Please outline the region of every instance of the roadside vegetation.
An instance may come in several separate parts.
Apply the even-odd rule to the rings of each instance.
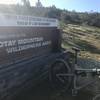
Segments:
[[[63,27],[63,32],[62,37],[63,35],[63,42],[62,46],[66,48],[70,48],[74,47],[74,46],[79,48],[81,49],[80,56],[80,57],[84,58],[93,59],[99,61],[100,61],[100,28],[95,27],[91,26],[85,26],[79,25],[67,24],[67,25],[65,24],[61,27]]]
[[[99,61],[100,61],[100,28],[95,27],[91,26],[74,25],[72,25],[74,24],[63,24],[63,45],[62,43],[63,47],[68,48],[72,48],[73,46],[77,47],[81,49],[80,56],[84,58],[93,59]]]

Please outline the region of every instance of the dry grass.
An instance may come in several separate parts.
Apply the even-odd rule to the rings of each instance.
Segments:
[[[95,60],[100,61],[100,28],[88,26],[83,26],[68,24],[69,25],[64,25],[63,28],[63,47],[66,48],[70,48],[74,46],[76,46],[83,50],[85,51],[81,51],[80,56],[83,58],[87,58],[91,59],[90,58]]]

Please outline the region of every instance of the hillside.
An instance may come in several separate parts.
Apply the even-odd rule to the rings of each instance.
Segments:
[[[71,24],[86,25],[100,27],[100,13],[98,12],[77,12],[74,10],[72,11],[64,10],[57,8],[53,5],[50,7],[39,7],[29,6],[17,4],[15,5],[8,5],[0,4],[0,13],[6,13],[24,15],[39,16],[53,18],[59,19],[61,21],[67,24]]]
[[[10,5],[0,4],[0,13],[6,14],[5,13],[9,14],[13,14],[24,15],[37,16],[39,16],[44,17],[47,12],[49,12],[49,8],[43,8],[45,7],[39,8],[35,7],[31,6],[33,7],[29,7],[18,5]]]
[[[63,47],[67,48],[71,48],[71,47],[75,46],[81,49],[82,50],[80,54],[81,57],[84,58],[91,59],[95,60],[100,61],[100,28],[89,26],[84,26],[69,24],[66,25],[65,23],[62,27],[63,29]]]

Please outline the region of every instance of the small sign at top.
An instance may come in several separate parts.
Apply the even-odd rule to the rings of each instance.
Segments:
[[[12,27],[17,26],[26,27],[24,26],[29,27],[58,27],[58,20],[56,19],[51,18],[37,17],[31,16],[17,15],[4,14],[0,14],[0,26],[14,26]]]

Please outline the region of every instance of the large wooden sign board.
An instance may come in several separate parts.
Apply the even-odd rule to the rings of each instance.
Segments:
[[[58,20],[54,19],[45,18],[29,16],[9,15],[4,15],[0,14],[0,65],[4,65],[7,64],[12,63],[12,59],[14,62],[19,61],[25,59],[27,59],[31,57],[34,57],[47,54],[52,52],[53,45],[54,46],[56,46],[55,43],[57,44],[57,34],[59,34],[59,32],[57,28],[58,26]]]

